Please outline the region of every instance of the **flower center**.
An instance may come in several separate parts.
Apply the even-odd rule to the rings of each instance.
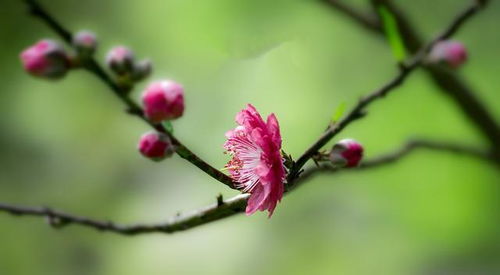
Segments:
[[[226,147],[227,151],[231,154],[232,158],[225,166],[231,174],[233,178],[237,183],[235,187],[245,192],[251,192],[260,180],[258,174],[256,173],[256,169],[261,162],[263,150],[251,140],[248,137],[244,131],[233,134],[235,135],[227,140]]]

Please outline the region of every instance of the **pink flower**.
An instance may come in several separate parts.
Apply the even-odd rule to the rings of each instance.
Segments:
[[[168,136],[164,134],[152,131],[144,134],[140,139],[138,146],[138,148],[142,155],[153,160],[158,161],[162,160],[167,157],[171,156],[175,150]]]
[[[236,183],[236,187],[244,192],[251,194],[246,207],[246,214],[250,215],[259,210],[261,211],[268,210],[270,218],[277,204],[282,198],[284,190],[284,183],[286,174],[281,153],[281,136],[278,122],[274,114],[269,115],[265,123],[260,115],[252,105],[248,104],[247,108],[238,113],[236,117],[236,121],[239,125],[233,130],[226,132],[227,141],[223,145],[232,158],[225,166]]]
[[[344,139],[335,144],[330,153],[329,157],[332,163],[337,166],[342,167],[356,167],[362,159],[364,150],[361,144],[356,141],[352,139]]]
[[[44,39],[23,51],[20,56],[25,70],[29,73],[35,76],[55,79],[63,77],[70,67],[69,60],[66,52],[62,46],[53,40]]]
[[[181,117],[184,111],[184,91],[182,86],[172,81],[158,81],[150,84],[143,93],[142,98],[145,115],[151,122],[158,123],[164,120],[169,120]]]
[[[445,62],[451,67],[456,68],[463,64],[467,59],[468,55],[465,46],[461,43],[457,41],[445,40],[447,41],[441,41],[436,44],[433,48],[429,55],[429,60],[432,62]]]

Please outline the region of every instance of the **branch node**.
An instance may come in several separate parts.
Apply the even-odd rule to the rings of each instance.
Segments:
[[[220,194],[216,197],[217,203],[217,207],[220,207],[224,205],[223,196],[224,195]]]
[[[408,65],[406,61],[401,61],[397,63],[398,69],[401,71],[399,72],[403,72],[407,70],[408,69]]]
[[[63,227],[68,224],[68,221],[64,219],[64,218],[57,215],[49,208],[45,207],[44,209],[43,207],[43,212],[45,212],[46,216],[46,220],[49,225],[53,228],[58,229]]]

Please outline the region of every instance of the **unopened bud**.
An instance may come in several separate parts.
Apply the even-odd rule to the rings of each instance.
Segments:
[[[132,80],[137,81],[143,80],[144,79],[150,75],[152,71],[152,63],[149,59],[145,59],[138,62],[134,65],[134,67],[132,75]]]
[[[144,106],[144,111],[145,115],[151,122],[156,123],[166,120],[176,119],[182,116],[184,109],[184,89],[180,84],[170,81],[165,80],[151,83],[142,94],[142,99]]]
[[[445,40],[446,41],[441,41],[434,45],[429,55],[429,61],[433,63],[438,63],[443,62],[447,64],[452,68],[456,68],[466,62],[468,56],[467,51],[465,47],[462,43],[457,41]]]
[[[73,45],[78,53],[78,55],[85,58],[91,56],[96,50],[97,46],[97,42],[96,35],[92,32],[84,30],[83,30],[74,35],[72,42]]]
[[[123,46],[119,46],[110,50],[107,55],[106,59],[106,63],[108,67],[118,75],[124,75],[132,72],[134,65],[134,60],[135,58],[133,52],[129,49]]]
[[[156,161],[159,161],[171,156],[175,150],[173,146],[169,137],[163,133],[159,133],[152,131],[145,134],[141,136],[138,146],[138,148],[141,154],[146,157]]]
[[[329,156],[330,161],[337,167],[357,167],[363,156],[363,148],[361,144],[356,141],[352,139],[343,139],[333,146]]]
[[[24,50],[20,55],[24,69],[29,73],[35,76],[48,78],[51,79],[56,79],[61,78],[66,74],[70,67],[69,59],[67,54],[63,47],[58,43],[52,40],[45,39],[38,42],[34,45]]]

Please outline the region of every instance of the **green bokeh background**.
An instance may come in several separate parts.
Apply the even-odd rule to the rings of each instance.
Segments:
[[[499,206],[500,196],[500,172],[487,163],[467,157],[420,150],[394,165],[378,169],[317,177],[283,200],[270,220],[262,212],[249,217],[242,215],[173,235],[158,234],[129,237],[101,233],[75,225],[56,231],[39,218],[18,218],[0,214],[0,274],[96,274],[391,274],[500,274]],[[184,117],[174,122],[176,134],[186,145],[216,167],[223,167],[228,157],[222,154],[225,131],[235,126],[234,115],[248,103],[253,103],[264,115],[274,111],[280,121],[285,150],[295,156],[304,151],[323,130],[335,107],[344,101],[349,108],[362,95],[380,86],[394,75],[397,69],[386,42],[366,31],[318,0],[146,0],[142,1],[108,0],[44,0],[44,5],[72,30],[93,29],[100,38],[98,57],[102,60],[109,48],[118,44],[128,45],[141,57],[151,57],[155,67],[152,79],[172,78],[185,85],[187,107]],[[41,37],[57,37],[38,21],[26,15],[22,1],[0,0],[0,201],[28,205],[45,205],[82,215],[125,223],[162,221],[172,215],[214,202],[218,192],[228,197],[236,194],[178,157],[157,164],[142,158],[136,151],[137,138],[149,128],[144,123],[124,113],[122,104],[97,79],[83,71],[72,72],[62,81],[50,82],[30,77],[21,70],[18,53]],[[398,91],[369,107],[369,115],[346,129],[338,138],[353,137],[365,144],[367,158],[390,151],[412,137],[431,137],[484,147],[486,143],[457,107],[435,87],[424,72],[418,70]],[[458,73],[470,82],[479,97],[500,121],[499,34],[500,2],[492,1],[491,5],[462,29],[456,37],[467,45],[471,59]],[[470,1],[464,0],[416,1],[398,0],[425,37],[430,38],[445,26]],[[137,100],[147,81],[136,87],[133,95]],[[367,0],[348,1],[366,9]]]

